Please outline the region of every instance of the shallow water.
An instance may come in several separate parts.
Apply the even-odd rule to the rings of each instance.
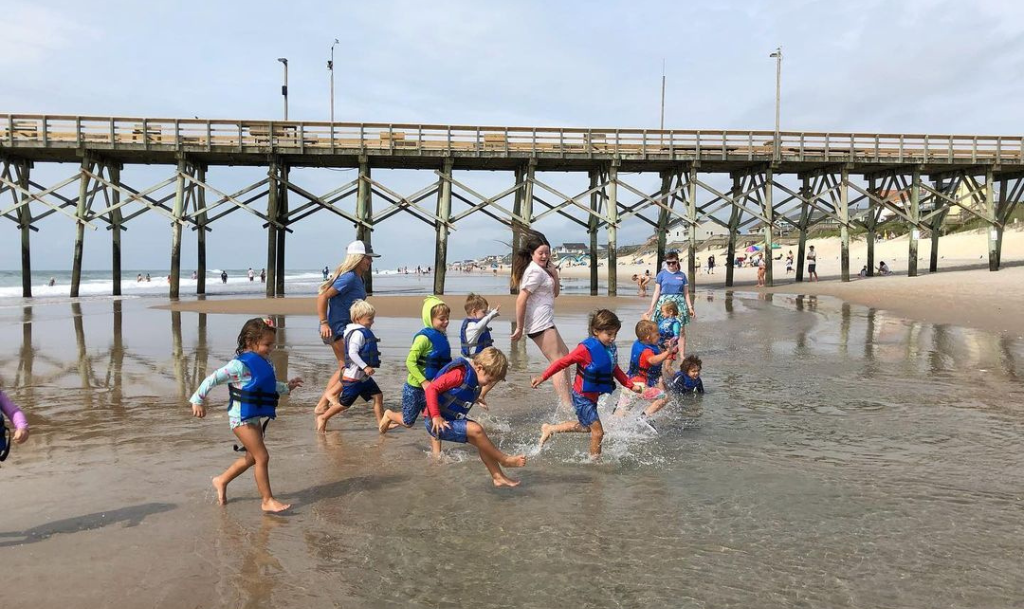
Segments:
[[[148,309],[141,299],[0,308],[0,382],[29,414],[34,433],[0,469],[0,555],[6,583],[2,607],[441,607],[664,606],[683,607],[1008,607],[1024,599],[1024,495],[1020,482],[1024,428],[1024,343],[977,331],[917,323],[827,299],[700,291],[688,345],[703,357],[706,396],[675,405],[655,421],[659,434],[602,414],[609,428],[602,463],[588,463],[585,436],[556,436],[540,455],[534,449],[540,423],[558,418],[551,385],[531,391],[527,380],[545,365],[534,346],[512,350],[509,380],[492,393],[490,413],[475,413],[504,451],[530,451],[529,466],[508,473],[523,480],[518,489],[494,489],[474,451],[446,443],[443,464],[431,463],[422,426],[378,437],[368,408],[358,406],[331,421],[326,436],[314,434],[311,407],[333,365],[310,317],[279,318],[278,377],[303,375],[308,385],[287,402],[268,432],[274,493],[295,506],[287,517],[263,516],[250,474],[231,484],[229,506],[219,509],[208,481],[233,459],[222,388],[214,392],[207,421],[191,419],[186,400],[201,378],[230,358],[243,316],[209,316]],[[378,376],[388,406],[399,405],[402,362],[416,319],[378,320],[385,362]],[[625,357],[642,304],[618,310],[624,322],[618,349]],[[583,338],[584,316],[559,316],[559,327],[570,345]],[[493,326],[498,346],[508,348],[508,319]]]

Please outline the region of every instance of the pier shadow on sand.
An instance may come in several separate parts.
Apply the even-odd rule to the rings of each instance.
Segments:
[[[0,532],[0,548],[39,542],[59,534],[69,534],[98,529],[118,523],[124,523],[126,527],[135,527],[147,516],[169,511],[177,507],[175,504],[161,503],[148,503],[69,518],[41,525],[22,531]],[[7,538],[16,538],[8,542]]]

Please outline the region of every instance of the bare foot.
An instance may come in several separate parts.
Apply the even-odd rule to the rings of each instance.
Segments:
[[[539,443],[539,447],[543,447],[547,440],[553,435],[552,426],[549,424],[542,424],[541,430],[542,434]]]
[[[316,431],[321,433],[326,431],[326,427],[327,421],[323,414],[316,416]]]
[[[384,411],[384,413],[378,425],[378,430],[381,435],[385,434],[393,427],[393,423],[390,418],[392,411],[389,409]]]
[[[226,488],[227,484],[221,481],[221,477],[220,476],[212,478],[212,486],[216,489],[218,498],[218,505],[225,506],[227,501],[226,492]]]
[[[285,504],[280,502],[273,498],[262,501],[262,510],[265,512],[280,513],[290,508],[292,504]]]
[[[495,487],[515,487],[519,485],[520,481],[509,478],[503,474],[500,474],[493,477],[492,481]]]
[[[502,459],[501,464],[506,467],[524,467],[526,464],[526,459],[525,455],[508,455]]]

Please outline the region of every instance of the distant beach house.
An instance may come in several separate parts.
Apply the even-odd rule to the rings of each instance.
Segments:
[[[565,256],[565,255],[576,256],[589,253],[589,249],[584,243],[563,243],[552,252],[556,255]]]
[[[720,225],[712,221],[706,221],[696,226],[696,238],[700,241],[721,236],[728,236],[729,232],[727,228]],[[668,239],[671,241],[684,241],[689,238],[688,225],[682,221],[678,221],[669,225]]]

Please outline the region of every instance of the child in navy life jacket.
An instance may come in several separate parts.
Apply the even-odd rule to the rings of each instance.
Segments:
[[[445,366],[425,389],[428,417],[424,421],[427,431],[435,441],[435,455],[440,453],[440,441],[446,441],[471,444],[477,448],[481,459],[488,470],[495,486],[517,486],[520,482],[506,476],[501,467],[523,467],[527,461],[524,455],[506,455],[494,445],[479,424],[468,418],[469,411],[478,400],[482,387],[495,384],[505,378],[508,365],[506,356],[499,350],[489,346],[469,359],[460,357]]]
[[[345,327],[343,336],[346,349],[345,367],[341,376],[342,390],[337,403],[333,403],[324,413],[316,416],[316,428],[320,433],[326,430],[327,421],[334,416],[347,410],[359,397],[368,402],[372,401],[376,421],[379,427],[383,419],[383,394],[372,376],[380,365],[380,355],[378,347],[378,340],[371,330],[375,317],[375,307],[365,300],[356,300],[350,308],[350,318],[352,322]]]
[[[587,432],[591,434],[590,454],[593,459],[600,456],[604,431],[597,410],[597,401],[600,394],[614,391],[614,380],[638,393],[643,391],[643,383],[632,383],[616,362],[615,340],[622,323],[612,311],[601,309],[592,314],[589,326],[590,336],[582,342],[569,354],[553,362],[541,376],[532,379],[531,385],[535,388],[556,373],[574,364],[577,370],[571,394],[572,401],[576,411],[577,421],[568,421],[554,425],[542,424],[540,443],[541,447],[554,433],[569,432]]]
[[[25,416],[19,408],[0,390],[0,462],[5,461],[9,453],[12,442],[20,444],[26,441],[29,435],[29,427]],[[3,420],[5,416],[10,419],[15,429],[12,437]]]
[[[704,387],[700,376],[702,368],[702,361],[695,355],[689,355],[681,363],[679,372],[677,372],[668,386],[669,391],[675,394],[704,394]]]
[[[275,419],[279,396],[301,386],[303,379],[296,377],[285,383],[277,381],[273,366],[269,360],[276,338],[276,330],[269,319],[253,318],[245,323],[239,335],[235,359],[206,378],[190,399],[193,415],[202,418],[206,416],[206,409],[203,404],[210,390],[220,384],[229,383],[229,398],[228,419],[233,432],[245,448],[245,455],[237,460],[220,475],[211,480],[217,492],[219,505],[227,503],[226,489],[229,483],[255,464],[255,480],[262,499],[262,509],[266,512],[282,512],[291,506],[277,501],[272,495],[268,472],[269,454],[264,443],[265,419]]]
[[[402,410],[400,414],[389,409],[384,411],[378,428],[381,435],[398,426],[411,427],[426,407],[425,389],[441,369],[451,361],[451,353],[446,332],[449,323],[450,309],[442,300],[433,295],[426,298],[421,310],[421,316],[425,327],[415,334],[406,362],[406,367],[409,372],[403,389],[402,400]]]
[[[500,305],[496,306],[493,310],[489,310],[488,302],[484,297],[471,292],[466,298],[465,309],[467,316],[463,321],[460,330],[461,355],[468,358],[492,345],[491,329],[488,325],[499,313]],[[476,402],[485,409],[489,408],[484,399],[487,393],[494,385],[492,384],[484,387]]]
[[[640,320],[634,328],[637,338],[632,347],[627,375],[632,383],[641,383],[645,386],[644,397],[653,400],[650,406],[661,403],[655,410],[660,409],[668,399],[665,393],[662,370],[667,361],[676,351],[674,344],[664,350],[659,346],[659,325],[649,320]],[[616,411],[616,416],[626,416],[631,400],[623,393]]]

